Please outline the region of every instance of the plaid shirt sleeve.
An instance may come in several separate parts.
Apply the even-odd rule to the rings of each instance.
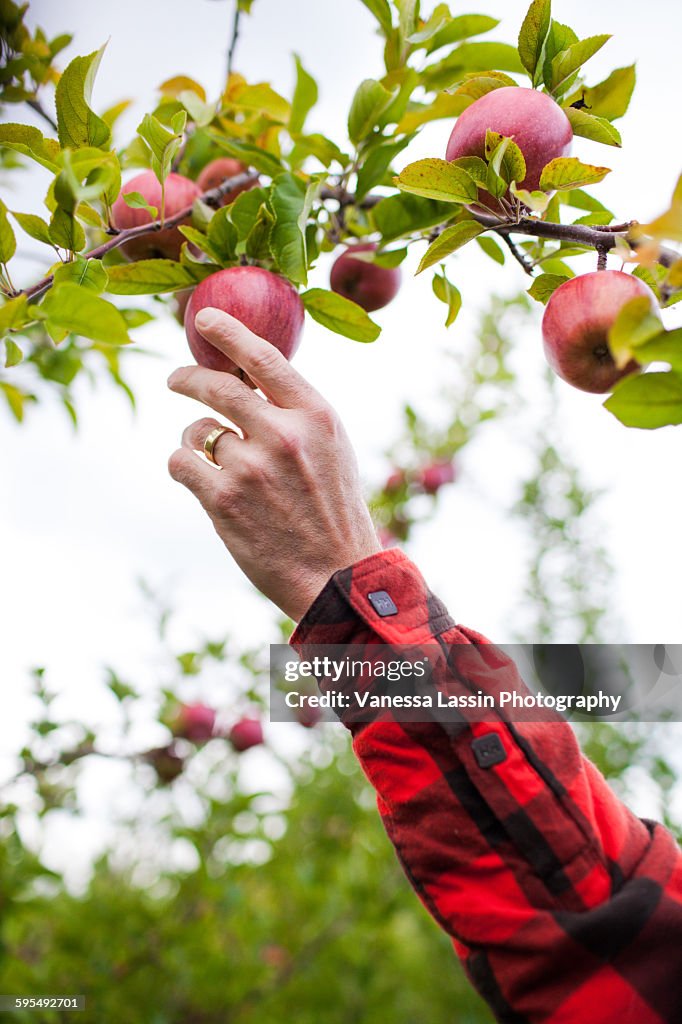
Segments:
[[[582,756],[571,727],[563,721],[514,723],[502,718],[450,728],[436,722],[404,723],[385,716],[368,723],[349,722],[355,752],[377,794],[379,813],[409,880],[431,915],[450,936],[472,983],[503,1024],[682,1024],[682,856],[671,835],[660,824],[639,820],[617,799],[593,764]],[[485,691],[494,672],[507,672],[507,687],[524,687],[513,665],[479,635],[453,623],[441,602],[429,591],[418,570],[401,551],[392,548],[335,574],[300,624],[291,641],[297,651],[316,644],[456,644],[466,656],[467,681]],[[494,731],[505,758],[489,767],[480,766],[474,743]],[[398,611],[382,618],[366,595],[387,591]],[[441,671],[454,672],[446,660]]]

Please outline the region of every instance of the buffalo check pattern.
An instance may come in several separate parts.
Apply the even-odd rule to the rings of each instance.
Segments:
[[[460,722],[396,722],[388,712],[371,722],[347,721],[356,754],[377,795],[379,813],[410,883],[432,916],[449,935],[471,981],[502,1024],[682,1024],[682,856],[671,834],[658,823],[640,820],[616,798],[595,766],[580,753],[572,728],[558,716],[550,722],[513,722],[495,714],[485,722],[469,721],[464,713]],[[444,606],[428,589],[419,571],[399,549],[390,549],[335,574],[302,620],[290,643],[301,653],[318,644],[439,644],[445,652],[441,667],[443,686],[488,689],[524,687],[512,662],[480,635],[453,622]]]

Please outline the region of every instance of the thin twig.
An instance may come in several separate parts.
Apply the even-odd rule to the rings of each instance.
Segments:
[[[106,253],[132,239],[157,231],[174,227],[192,215],[193,203],[164,220],[163,226],[159,220],[120,231],[107,241],[87,252],[79,254],[84,259],[101,259]],[[198,198],[208,205],[217,208],[222,197],[234,189],[257,179],[258,175],[256,171],[247,171],[226,179],[219,186],[204,193]],[[35,300],[48,291],[53,282],[53,275],[49,275],[34,285],[17,293],[18,295],[25,294],[27,298]]]
[[[228,82],[232,72],[235,53],[239,36],[240,20],[242,11],[239,4],[239,0],[235,0],[235,8],[230,45],[228,51],[227,60],[226,75]]]
[[[529,276],[533,277],[533,263],[523,251],[518,248],[508,234],[502,233],[500,236],[507,246],[515,259]]]
[[[49,126],[56,132],[58,132],[58,127],[57,123],[37,98],[26,100],[28,106],[36,112],[40,117],[44,119]]]

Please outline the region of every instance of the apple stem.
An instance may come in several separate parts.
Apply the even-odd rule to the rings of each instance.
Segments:
[[[598,258],[597,267],[598,271],[603,271],[607,269],[607,263],[608,249],[602,246],[598,246],[597,249]]]

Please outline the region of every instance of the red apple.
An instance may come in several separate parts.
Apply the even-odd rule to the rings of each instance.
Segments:
[[[245,717],[234,724],[228,733],[228,738],[235,750],[239,752],[243,752],[255,746],[260,745],[264,742],[264,737],[261,723],[258,719]]]
[[[218,187],[225,180],[240,174],[247,170],[246,166],[238,160],[228,157],[214,159],[204,167],[197,178],[197,185],[202,193]],[[220,202],[221,206],[229,205],[240,193],[258,186],[259,180],[255,179],[232,190],[224,195]]]
[[[112,209],[112,225],[121,230],[150,223],[152,218],[146,210],[128,207],[123,198],[123,194],[139,192],[149,205],[157,208],[159,219],[161,215],[161,186],[156,176],[150,169],[136,176],[125,184]],[[134,238],[119,247],[128,260],[133,261],[152,258],[162,258],[179,259],[182,245],[186,240],[179,230],[178,225]],[[195,198],[201,194],[197,184],[184,176],[170,172],[165,183],[165,217],[169,218],[192,204]],[[190,223],[189,217],[182,223]]]
[[[295,709],[295,717],[298,723],[305,728],[314,728],[322,720],[323,714],[320,708],[308,704]]]
[[[476,100],[459,116],[450,136],[446,153],[447,160],[451,161],[464,156],[485,157],[485,142],[487,129],[513,139],[520,148],[526,161],[526,177],[516,185],[530,191],[538,189],[542,170],[553,159],[568,155],[573,135],[572,128],[566,114],[551,97],[534,89],[510,86],[493,90]],[[491,196],[481,190],[481,199],[490,203]]]
[[[619,379],[640,369],[638,362],[632,360],[623,368],[617,368],[608,346],[608,333],[622,307],[630,300],[644,295],[651,301],[652,312],[658,315],[658,306],[652,290],[640,279],[620,271],[606,270],[588,273],[568,280],[558,287],[549,299],[542,322],[542,329],[545,355],[550,366],[563,380],[581,390],[593,393],[604,393],[610,391]]]
[[[184,320],[185,312],[194,288],[186,288],[175,292],[173,298],[174,303],[173,316],[180,325],[184,327]]]
[[[355,257],[356,252],[374,252],[378,246],[373,243],[364,243],[351,246],[336,259],[331,271],[330,278],[331,289],[342,296],[355,302],[369,313],[384,307],[395,297],[400,287],[401,279],[401,272],[399,268],[385,268]]]
[[[173,744],[150,750],[143,756],[145,761],[153,767],[156,773],[159,783],[166,785],[171,783],[183,772],[185,761],[177,752]]]
[[[198,743],[207,741],[214,735],[216,716],[215,710],[202,703],[194,703],[192,704],[181,704],[178,708],[168,724],[174,735]]]
[[[208,368],[233,373],[238,369],[230,359],[207,341],[195,327],[195,317],[201,309],[208,307],[218,308],[234,316],[260,337],[270,342],[290,360],[300,344],[304,318],[304,308],[297,290],[284,278],[260,267],[252,266],[239,266],[221,270],[203,280],[194,290],[185,312],[185,328],[190,350],[198,363]]]
[[[438,460],[424,467],[420,472],[417,479],[419,484],[424,492],[431,495],[435,495],[443,485],[454,482],[456,478],[456,472],[455,467],[452,461],[442,460]]]
[[[383,489],[386,494],[391,495],[398,493],[405,485],[407,481],[406,470],[398,468],[393,470],[389,475],[384,485]]]

